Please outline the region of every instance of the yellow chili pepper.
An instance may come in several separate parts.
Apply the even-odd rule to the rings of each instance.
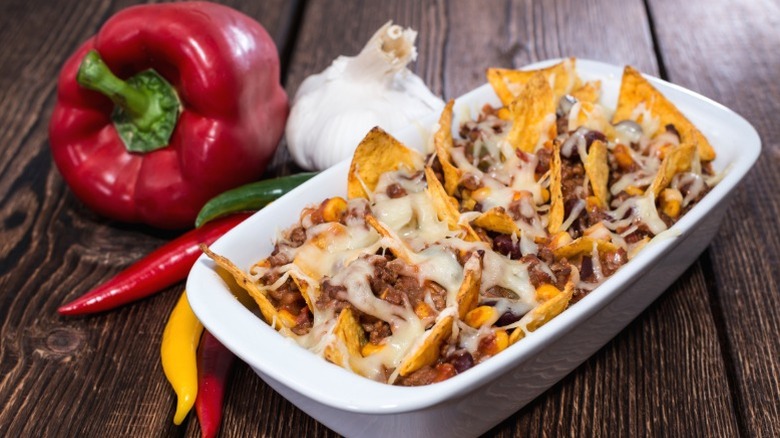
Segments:
[[[164,373],[177,395],[177,406],[174,418],[174,424],[180,425],[183,421],[195,403],[198,388],[196,352],[203,329],[203,327],[191,309],[185,291],[174,308],[165,327],[161,347],[161,359]]]

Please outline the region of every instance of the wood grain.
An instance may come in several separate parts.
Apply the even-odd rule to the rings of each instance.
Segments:
[[[106,279],[172,237],[172,233],[162,233],[142,227],[121,225],[98,217],[84,208],[69,192],[52,163],[47,145],[47,124],[54,101],[57,72],[67,56],[99,28],[108,16],[134,2],[88,1],[52,2],[6,1],[0,5],[0,55],[5,60],[0,68],[0,219],[0,319],[3,328],[0,355],[0,431],[10,436],[140,436],[183,435],[187,429],[175,427],[171,422],[175,401],[158,362],[162,328],[182,286],[176,286],[160,295],[113,312],[84,319],[59,318],[55,308]],[[263,23],[281,48],[285,48],[297,2],[280,1],[231,3]]]
[[[661,0],[652,0],[650,4],[664,60],[670,79],[725,104],[746,118],[758,131],[763,143],[761,157],[734,195],[731,207],[708,255],[711,262],[710,285],[717,322],[721,325],[725,352],[741,422],[742,433],[749,436],[780,436],[780,270],[780,238],[778,232],[780,209],[780,128],[776,116],[780,112],[779,57],[773,54],[780,45],[780,4],[770,1],[741,2],[711,1],[703,8],[684,3]],[[696,29],[692,34],[683,30],[692,26]],[[730,32],[723,32],[723,26],[727,26]]]

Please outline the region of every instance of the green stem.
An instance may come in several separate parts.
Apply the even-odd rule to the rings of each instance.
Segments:
[[[95,50],[91,50],[83,59],[76,77],[77,81],[81,86],[99,92],[112,100],[116,106],[112,115],[112,119],[120,137],[130,152],[149,152],[167,146],[178,119],[181,107],[176,90],[161,76],[152,70],[141,72],[125,81],[115,76]]]
[[[124,110],[134,119],[142,119],[150,106],[150,96],[146,93],[137,89],[123,80],[114,75],[96,51],[92,50],[84,57],[77,74],[77,82],[86,88],[99,92],[110,98],[113,102]]]

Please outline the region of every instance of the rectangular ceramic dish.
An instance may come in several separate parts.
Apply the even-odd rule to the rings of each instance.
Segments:
[[[526,338],[492,358],[444,382],[421,387],[398,387],[371,381],[329,363],[275,332],[234,298],[214,270],[212,262],[203,255],[192,268],[186,287],[192,308],[206,328],[255,371],[269,385],[301,409],[336,432],[349,436],[476,436],[511,415],[571,371],[612,338],[654,300],[698,257],[714,236],[728,205],[728,196],[752,166],[760,153],[760,140],[754,128],[740,116],[712,100],[658,79],[649,78],[708,138],[719,155],[713,164],[717,171],[728,170],[723,180],[663,236],[658,237],[596,290]],[[245,269],[271,252],[275,233],[295,223],[302,208],[333,196],[345,196],[349,160],[329,169],[246,220],[214,244],[212,248]],[[577,71],[584,80],[602,79],[602,101],[608,108],[615,108],[623,67],[577,59]],[[454,117],[476,115],[485,103],[500,103],[487,83],[457,100]],[[407,145],[422,150],[439,115],[435,114],[398,137]],[[556,62],[552,60],[528,67],[536,68]]]

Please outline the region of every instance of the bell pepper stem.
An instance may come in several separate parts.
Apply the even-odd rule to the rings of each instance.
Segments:
[[[112,118],[118,133],[128,150],[132,152],[149,152],[167,146],[177,122],[181,107],[178,96],[172,85],[156,72],[152,70],[143,71],[125,80],[120,79],[109,69],[96,50],[90,50],[83,59],[76,77],[77,82],[85,88],[96,91],[110,98],[116,106]]]
[[[106,96],[123,109],[134,119],[139,120],[143,119],[150,106],[150,99],[146,92],[141,91],[115,75],[104,62],[96,50],[90,50],[84,58],[77,74],[77,82],[86,88],[97,91]]]

